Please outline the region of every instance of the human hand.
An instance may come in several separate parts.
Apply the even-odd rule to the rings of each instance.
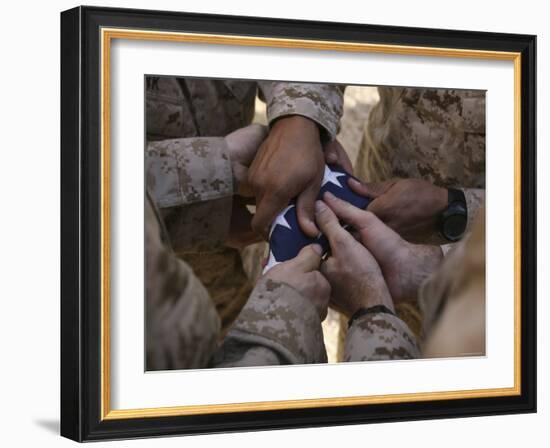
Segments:
[[[225,139],[227,145],[234,178],[237,182],[237,192],[240,196],[253,197],[253,192],[248,180],[248,176],[249,168],[261,144],[264,140],[267,134],[267,127],[257,124],[254,124],[241,128],[227,135]]]
[[[340,225],[338,218],[328,206],[321,201],[316,201],[316,222],[328,240],[331,248],[331,255],[321,266],[321,272],[328,280],[332,289],[332,300],[338,309],[350,317],[358,310],[362,308],[369,308],[376,305],[385,305],[389,310],[394,310],[392,299],[381,270],[377,262],[368,249],[354,239],[352,235]]]
[[[447,208],[448,194],[447,190],[420,179],[394,179],[382,182],[362,183],[354,179],[349,179],[349,186],[356,193],[373,199],[367,209],[374,214],[403,237],[409,239],[417,239],[430,234],[436,230],[439,215]]]
[[[338,140],[334,140],[324,145],[324,150],[325,160],[327,164],[335,164],[340,166],[349,174],[353,174],[353,169],[351,161],[347,153]]]
[[[252,230],[251,223],[253,216],[247,208],[250,203],[253,202],[253,198],[247,198],[236,195],[233,198],[232,211],[228,236],[225,244],[229,247],[241,249],[251,244],[261,241],[261,237]]]
[[[300,251],[296,257],[273,267],[263,277],[279,282],[287,284],[296,290],[314,305],[322,321],[326,318],[331,290],[329,283],[318,270],[321,260],[322,248],[318,245],[314,244],[305,247]]]
[[[327,192],[322,198],[330,208],[340,219],[349,224],[358,232],[359,239],[375,258],[380,266],[392,297],[395,303],[416,300],[418,289],[422,282],[438,268],[443,259],[443,254],[439,246],[423,245],[409,243],[387,226],[370,211],[362,210],[342,200]]]
[[[270,225],[280,211],[285,208],[292,199],[297,197],[296,207],[299,225],[308,236],[313,237],[319,233],[314,221],[314,203],[320,189],[323,177],[325,165],[319,130],[316,123],[305,117],[295,115],[278,119],[274,124],[253,162],[248,173],[248,180],[253,189],[256,199],[256,213],[252,222],[252,228],[266,237]]]

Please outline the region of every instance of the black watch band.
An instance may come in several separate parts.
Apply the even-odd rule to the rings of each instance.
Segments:
[[[349,320],[348,324],[348,328],[351,327],[352,323],[359,318],[367,314],[373,314],[384,313],[394,315],[396,314],[384,305],[376,305],[371,307],[365,308],[361,308],[356,311]]]
[[[452,188],[447,188],[448,194],[448,207],[455,203],[459,203],[464,205],[464,208],[466,205],[466,201],[465,196],[463,190],[456,189]]]
[[[467,205],[465,196],[462,190],[452,188],[448,188],[448,204],[446,209],[441,213],[440,220],[440,233],[445,239],[451,242],[455,242],[461,239],[466,229],[467,221]]]

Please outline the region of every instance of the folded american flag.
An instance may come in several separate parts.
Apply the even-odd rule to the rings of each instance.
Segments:
[[[295,201],[288,205],[276,218],[272,224],[270,229],[269,240],[269,257],[266,265],[263,271],[264,273],[274,266],[280,263],[294,258],[300,251],[304,247],[313,243],[319,243],[323,249],[323,254],[326,254],[330,248],[328,241],[324,235],[321,235],[316,238],[307,237],[300,228],[298,222]],[[370,199],[355,193],[348,187],[348,179],[352,176],[345,172],[340,166],[334,165],[326,165],[322,185],[317,199],[322,199],[323,194],[328,191],[335,195],[335,196],[360,208],[365,209],[369,203]]]

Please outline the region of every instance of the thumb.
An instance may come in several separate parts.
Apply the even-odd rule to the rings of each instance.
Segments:
[[[302,248],[296,257],[290,261],[294,268],[304,273],[310,272],[318,269],[321,261],[322,249],[320,245],[316,244],[312,244]]]
[[[348,184],[353,191],[358,194],[364,196],[371,198],[376,198],[387,192],[397,181],[397,179],[393,179],[381,182],[362,182],[354,178],[350,178],[348,181]]]
[[[322,201],[316,201],[315,206],[316,221],[320,228],[322,233],[326,236],[333,251],[338,247],[346,243],[350,238],[353,239],[349,232],[340,225],[338,218],[332,210]]]
[[[251,125],[238,129],[225,137],[226,142],[235,162],[238,162],[246,166],[250,165],[259,147],[267,135],[267,127],[259,124],[251,124]]]
[[[322,197],[335,214],[344,221],[350,224],[358,231],[362,244],[377,258],[388,253],[388,248],[397,249],[401,241],[401,237],[394,231],[382,222],[375,214],[370,211],[362,210],[346,202],[328,192]],[[319,225],[323,228],[323,225]]]
[[[316,182],[312,185],[310,185],[297,197],[296,204],[297,217],[300,227],[305,234],[310,237],[315,237],[320,233],[315,223],[315,203],[320,187]]]

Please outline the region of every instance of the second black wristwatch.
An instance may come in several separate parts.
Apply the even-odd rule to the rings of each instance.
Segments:
[[[461,239],[466,229],[467,221],[467,208],[465,196],[463,191],[451,188],[448,188],[448,204],[446,209],[441,213],[440,222],[440,232],[443,237],[449,241],[454,242]]]

